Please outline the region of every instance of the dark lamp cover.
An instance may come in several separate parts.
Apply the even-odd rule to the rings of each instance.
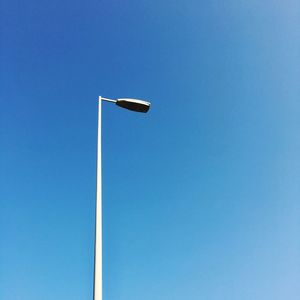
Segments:
[[[148,112],[148,111],[150,107],[150,103],[146,101],[135,99],[123,98],[119,98],[121,99],[117,99],[116,105],[117,105],[123,108],[134,111],[144,113]]]

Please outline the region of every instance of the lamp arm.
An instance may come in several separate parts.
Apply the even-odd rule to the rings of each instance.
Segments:
[[[100,96],[99,99],[100,100],[106,101],[109,102],[115,103],[118,101],[116,100],[111,99],[107,98],[104,98]]]

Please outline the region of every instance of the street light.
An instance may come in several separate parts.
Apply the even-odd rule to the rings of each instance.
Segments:
[[[129,98],[119,98],[115,100],[101,97],[99,97],[103,100],[108,102],[112,102],[121,107],[130,110],[137,112],[141,112],[144,113],[148,112],[148,111],[150,107],[150,103],[146,101],[142,100],[135,99]]]
[[[98,107],[98,127],[97,150],[97,168],[96,191],[96,205],[95,228],[95,232],[94,267],[94,283],[93,300],[102,300],[102,188],[101,155],[101,121],[102,101],[110,102],[114,103],[120,107],[133,111],[137,112],[146,113],[150,107],[150,103],[146,101],[128,98],[120,98],[115,100],[99,96]]]

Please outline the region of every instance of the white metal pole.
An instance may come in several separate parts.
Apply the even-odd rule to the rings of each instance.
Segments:
[[[102,186],[101,151],[101,123],[102,99],[99,95],[98,108],[98,131],[97,136],[98,134],[97,145],[97,159],[96,182],[96,206],[95,227],[95,236],[94,271],[94,300],[102,300]]]

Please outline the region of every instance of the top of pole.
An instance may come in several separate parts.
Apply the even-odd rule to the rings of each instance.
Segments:
[[[130,98],[119,98],[115,100],[113,99],[106,98],[99,96],[99,101],[103,100],[104,101],[115,103],[117,106],[133,111],[137,112],[146,113],[149,111],[151,104],[150,102],[142,100]]]

